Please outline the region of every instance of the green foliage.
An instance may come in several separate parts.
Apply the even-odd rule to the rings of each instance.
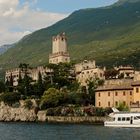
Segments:
[[[5,92],[6,88],[5,83],[4,84],[1,80],[0,83],[0,93]]]
[[[129,107],[123,103],[121,101],[117,107],[118,110],[121,111],[129,111]]]
[[[140,42],[140,21],[139,14],[140,5],[140,1],[136,1],[132,3],[115,5],[110,6],[102,8],[85,9],[77,11],[73,13],[68,17],[61,21],[49,27],[35,32],[25,37],[16,44],[16,46],[10,49],[4,54],[0,58],[0,65],[5,68],[18,66],[19,62],[28,63],[34,65],[34,66],[39,65],[43,65],[47,63],[48,57],[51,50],[51,40],[52,36],[65,31],[68,36],[69,48],[72,60],[79,61],[85,59],[95,59],[98,64],[110,66],[111,65],[120,65],[133,64],[139,68],[140,50],[139,46]]]
[[[110,70],[106,70],[105,73],[105,78],[108,79],[115,79],[116,77],[119,73],[117,70],[113,69],[108,69]]]
[[[24,107],[30,110],[31,108],[32,110],[33,104],[33,103],[30,99],[26,99],[24,105]]]
[[[42,96],[44,91],[45,91],[44,84],[43,82],[41,73],[39,71],[38,75],[38,79],[37,84],[36,82],[33,86],[32,84],[33,90],[32,92],[34,92],[34,96],[35,95],[39,97],[41,97]]]
[[[7,104],[10,105],[11,105],[19,101],[20,97],[20,94],[18,93],[12,93],[8,92],[10,93],[4,93],[0,95],[0,101],[2,101]]]
[[[41,99],[40,106],[40,108],[44,108],[55,107],[61,105],[63,98],[63,94],[58,90],[54,88],[51,88],[46,91],[44,93]]]

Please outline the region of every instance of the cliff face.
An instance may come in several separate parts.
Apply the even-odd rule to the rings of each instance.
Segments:
[[[30,110],[25,108],[23,105],[21,105],[17,108],[14,108],[4,104],[2,101],[0,104],[0,121],[25,121],[23,122],[27,121],[31,121],[29,122],[36,121],[37,117],[35,110],[36,109],[30,109]]]

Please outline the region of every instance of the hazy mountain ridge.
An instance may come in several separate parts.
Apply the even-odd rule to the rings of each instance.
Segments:
[[[139,67],[140,53],[140,0],[136,0],[133,3],[132,0],[120,0],[120,1],[111,6],[106,8],[88,9],[84,9],[76,11],[66,18],[47,28],[42,29],[35,32],[24,38],[16,44],[16,46],[10,49],[4,54],[0,58],[0,63],[2,67],[13,67],[17,66],[21,62],[25,62],[35,66],[40,65],[47,64],[48,60],[48,56],[51,51],[51,40],[52,36],[62,32],[66,32],[68,39],[69,50],[71,55],[72,60],[79,61],[85,59],[95,59],[98,64],[105,65],[133,64]]]
[[[10,45],[12,44],[9,44],[5,45],[7,44],[0,46],[0,54],[2,54],[6,52],[6,51],[12,47],[14,47],[14,44]]]

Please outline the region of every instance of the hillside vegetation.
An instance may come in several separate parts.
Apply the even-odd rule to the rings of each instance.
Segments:
[[[73,61],[78,61],[86,59],[95,59],[98,65],[108,65],[106,66],[125,64],[132,64],[138,67],[140,66],[140,5],[140,0],[120,0],[120,1],[108,7],[84,9],[76,11],[66,18],[47,28],[42,29],[35,32],[25,37],[16,44],[16,46],[8,50],[7,52],[0,56],[0,64],[2,68],[9,68],[18,66],[19,63],[22,62],[28,63],[33,66],[44,65],[48,63],[48,56],[51,51],[51,40],[52,36],[62,32],[66,32],[68,39],[68,44],[71,57]]]

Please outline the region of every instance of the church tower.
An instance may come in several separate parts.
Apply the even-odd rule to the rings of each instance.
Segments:
[[[67,39],[65,33],[61,33],[63,34],[60,34],[56,36],[55,35],[52,39],[52,54],[49,55],[49,63],[57,64],[61,62],[63,62],[61,63],[70,62],[70,58],[67,48]]]

